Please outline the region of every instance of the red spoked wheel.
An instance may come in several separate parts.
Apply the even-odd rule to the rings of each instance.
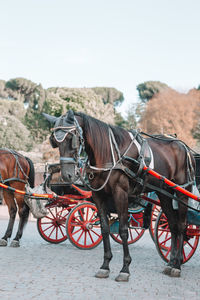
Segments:
[[[168,262],[170,258],[171,246],[171,234],[166,216],[161,211],[158,216],[155,226],[155,241],[158,252],[162,259],[166,262]],[[183,263],[187,262],[193,255],[195,252],[197,248],[199,240],[199,227],[195,225],[188,225],[185,239],[183,249]]]
[[[48,214],[48,215],[44,217],[37,220],[37,227],[40,235],[45,241],[56,244],[63,242],[67,239],[67,237],[65,227],[66,220],[67,216],[69,213],[69,208],[57,207],[58,206],[55,207],[47,208],[49,213]]]
[[[145,231],[146,230],[140,227],[143,219],[143,212],[142,212],[138,214],[131,213],[129,214],[128,233],[128,244],[132,244],[139,240],[143,235]],[[122,244],[122,241],[120,236],[119,233],[110,233],[110,235],[114,241],[120,244]],[[134,216],[135,214],[135,218]],[[137,214],[137,218],[136,216]]]
[[[92,203],[86,202],[78,205],[72,209],[67,218],[66,223],[66,233],[68,238],[73,245],[80,249],[91,249],[95,247],[101,243],[102,239],[100,224],[100,220],[97,214],[97,207]]]
[[[151,216],[150,225],[149,229],[150,235],[153,241],[154,241],[154,232],[156,221],[161,209],[161,207],[157,205],[153,205],[152,210]]]

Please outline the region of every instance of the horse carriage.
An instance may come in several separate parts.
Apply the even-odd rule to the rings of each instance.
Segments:
[[[128,244],[129,210],[129,204],[130,194],[134,199],[134,203],[141,199],[160,206],[162,210],[157,220],[154,235],[159,253],[168,263],[164,269],[163,273],[172,277],[179,277],[181,273],[181,265],[192,256],[198,243],[199,233],[198,222],[194,223],[198,217],[193,218],[193,224],[190,224],[187,213],[189,208],[199,213],[199,207],[194,208],[188,204],[189,197],[200,203],[200,197],[192,192],[195,182],[195,159],[191,149],[183,142],[173,136],[149,135],[144,133],[147,137],[143,137],[141,133],[136,130],[130,131],[104,123],[83,113],[75,113],[70,110],[64,116],[56,117],[43,114],[48,121],[54,126],[50,138],[51,146],[59,148],[62,178],[69,183],[75,181],[82,151],[84,150],[88,158],[86,169],[89,184],[85,182],[80,173],[80,177],[85,184],[92,192],[92,197],[97,207],[100,220],[104,246],[104,256],[103,263],[95,276],[99,278],[107,278],[110,272],[109,265],[112,258],[111,246],[109,238],[110,230],[110,220],[107,213],[113,210],[117,213],[119,220],[119,233],[123,246],[123,266],[115,281],[128,281],[130,275],[129,268],[131,261]],[[156,200],[151,197],[155,192],[158,198]],[[189,246],[189,251],[184,250]]]
[[[48,212],[47,216],[37,220],[37,226],[39,233],[43,239],[50,243],[57,244],[68,240],[75,246],[80,249],[92,249],[97,246],[102,242],[102,238],[100,226],[100,220],[97,213],[97,209],[92,199],[92,192],[84,189],[83,184],[79,181],[75,184],[71,184],[62,181],[60,171],[60,164],[47,164],[44,176],[45,180],[44,185],[57,195],[63,196],[62,199],[57,198],[49,200],[46,206]],[[163,260],[168,263],[171,249],[171,235],[167,219],[160,207],[159,200],[155,193],[143,194],[138,202],[128,208],[128,244],[132,244],[139,240],[143,235],[146,229],[148,229],[153,241],[155,242],[158,252]],[[183,263],[187,262],[194,254],[198,245],[200,233],[200,216],[194,214],[192,210],[188,211],[188,223],[183,250]],[[123,244],[119,234],[119,223],[118,216],[114,213],[110,213],[109,219],[110,229],[110,236],[115,242]],[[148,224],[144,221],[148,203],[152,203],[148,214],[150,214]],[[196,184],[200,185],[200,169],[196,168]],[[195,157],[197,164],[200,162],[200,156]]]
[[[92,199],[92,195],[91,191],[87,191],[80,180],[74,184],[70,184],[62,180],[60,172],[60,164],[47,164],[45,168],[44,177],[44,189],[48,188],[57,195],[62,196],[62,200],[56,197],[45,205],[48,212],[47,216],[37,219],[37,226],[39,233],[43,239],[50,243],[57,244],[69,239],[71,243],[80,249],[92,249],[101,243],[102,237],[100,227],[100,220],[97,214],[97,209]],[[129,214],[128,229],[129,233],[128,244],[134,243],[142,237],[145,231],[144,224],[144,211],[147,203],[144,199],[140,204],[136,204],[128,209]],[[116,213],[111,213],[109,218],[110,228],[110,235],[114,241],[121,244],[122,242],[119,233],[119,221]],[[160,210],[158,206],[154,205],[152,209],[149,225],[149,229],[152,239],[154,239],[154,228],[157,217]]]
[[[46,206],[49,211],[48,215],[38,221],[38,230],[42,237],[49,242],[58,243],[68,238],[76,247],[83,249],[90,249],[96,246],[103,240],[104,246],[104,256],[103,263],[95,276],[99,278],[107,278],[110,271],[109,266],[112,256],[109,234],[116,241],[123,245],[123,266],[115,281],[127,281],[130,275],[129,268],[131,261],[128,245],[138,240],[142,235],[149,224],[158,252],[164,260],[168,262],[162,273],[174,277],[179,277],[181,272],[181,265],[192,257],[197,247],[199,239],[200,211],[199,207],[200,195],[194,192],[195,184],[199,185],[199,155],[194,155],[189,147],[175,137],[167,136],[149,136],[145,139],[137,130],[129,131],[109,125],[82,113],[76,113],[69,111],[66,115],[59,117],[54,117],[44,114],[48,121],[52,123],[54,128],[50,137],[52,147],[59,147],[60,157],[60,165],[49,166],[49,168],[59,168],[63,182],[51,181],[54,171],[50,171],[45,182],[55,194],[31,195],[37,197],[49,199]],[[88,158],[85,167],[88,183],[81,172],[81,154],[84,150]],[[77,174],[83,183],[87,190],[73,183],[77,180]],[[195,205],[191,205],[190,199],[194,199]],[[31,197],[24,191],[23,195]],[[136,232],[136,237],[132,234]]]

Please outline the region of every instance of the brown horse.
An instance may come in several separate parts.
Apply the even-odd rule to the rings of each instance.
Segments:
[[[29,158],[25,157],[13,150],[7,149],[0,149],[0,178],[1,182],[15,189],[25,191],[25,186],[28,182],[32,188],[34,186],[34,166],[32,162]],[[18,208],[19,219],[19,223],[17,232],[15,237],[11,242],[10,246],[15,247],[19,247],[20,245],[19,241],[22,236],[23,232],[24,225],[27,223],[29,214],[29,208],[24,201],[24,195],[18,194],[3,188],[3,197],[5,202],[8,207],[9,215],[9,222],[6,231],[4,235],[0,240],[0,246],[7,246],[9,237],[11,238],[12,233],[16,215]]]
[[[149,166],[162,175],[178,184],[183,186],[190,191],[194,180],[194,172],[195,164],[194,159],[187,146],[182,142],[174,138],[170,138],[163,136],[159,136],[145,139],[136,131],[129,132],[121,128],[109,125],[96,119],[82,113],[74,113],[70,110],[67,114],[57,118],[44,114],[47,120],[53,124],[53,132],[50,138],[50,141],[53,147],[59,147],[61,168],[62,176],[64,180],[73,182],[76,175],[82,149],[84,149],[88,156],[87,171],[90,187],[93,191],[92,196],[96,204],[101,221],[101,227],[104,245],[104,258],[103,263],[95,276],[99,278],[105,278],[109,276],[109,265],[112,255],[109,237],[109,228],[108,215],[111,210],[116,210],[119,218],[119,232],[123,245],[124,258],[123,259],[123,266],[119,274],[116,278],[116,281],[128,281],[129,275],[129,266],[131,262],[127,241],[128,235],[128,211],[129,199],[133,199],[137,200],[140,194],[151,191],[155,191],[160,199],[161,206],[168,219],[172,237],[171,253],[170,260],[167,266],[164,270],[165,274],[175,277],[179,277],[181,266],[183,259],[183,246],[186,223],[187,204],[188,198],[182,194],[176,194],[179,198],[178,207],[177,211],[173,207],[173,195],[176,193],[162,182],[143,171],[143,166]]]

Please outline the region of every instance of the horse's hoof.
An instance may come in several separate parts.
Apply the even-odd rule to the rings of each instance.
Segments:
[[[10,247],[20,247],[20,245],[19,241],[15,240],[11,240],[13,241],[11,242]]]
[[[171,275],[172,267],[168,266],[166,266],[162,273],[166,275]]]
[[[120,272],[119,274],[115,279],[115,281],[120,282],[128,282],[129,281],[129,277],[130,275],[131,274],[127,273]]]
[[[0,246],[4,246],[3,247],[7,246],[8,242],[6,240],[2,239],[0,239]]]
[[[181,275],[181,270],[180,269],[172,268],[170,275],[171,277],[175,277],[179,278]]]
[[[110,270],[103,269],[99,269],[97,273],[95,275],[96,278],[108,278],[109,276]]]

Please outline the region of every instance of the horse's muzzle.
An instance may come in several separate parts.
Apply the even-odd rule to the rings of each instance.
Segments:
[[[76,173],[76,163],[74,159],[72,158],[62,158],[62,157],[60,158],[61,174],[62,178],[65,182],[72,183],[75,181]]]

